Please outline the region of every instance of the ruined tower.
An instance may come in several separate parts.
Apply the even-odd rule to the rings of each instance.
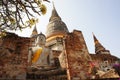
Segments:
[[[49,20],[49,22],[47,26],[46,35],[46,43],[47,41],[46,45],[48,46],[53,50],[59,50],[59,51],[63,50],[62,42],[63,38],[64,35],[69,32],[67,27],[65,23],[61,20],[61,18],[58,14],[55,8],[54,4],[53,3],[53,8],[51,16]]]
[[[32,32],[31,37],[33,37],[38,34],[36,26],[35,26]]]
[[[93,33],[94,42],[95,46],[95,53],[98,54],[110,54],[110,51],[105,49],[102,45],[97,39]]]
[[[31,37],[31,44],[32,42],[31,46],[35,46],[36,44],[35,43],[35,39],[36,39],[38,34],[36,26],[35,26],[32,32]]]

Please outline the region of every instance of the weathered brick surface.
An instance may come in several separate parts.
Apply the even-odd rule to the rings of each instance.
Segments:
[[[57,68],[55,69],[50,70],[46,70],[42,69],[44,70],[39,70],[33,71],[33,70],[28,72],[27,75],[27,80],[67,80],[66,70],[65,69]]]
[[[66,49],[65,53],[67,57],[67,73],[69,80],[80,80],[87,79],[87,73],[89,69],[88,63],[91,59],[91,57],[89,55],[85,42],[83,37],[82,32],[78,31],[74,30],[76,31],[73,31],[73,33],[68,33],[65,38],[65,51]]]
[[[116,74],[114,69],[113,69],[110,70],[105,73],[101,75],[101,78],[119,78],[120,77],[117,73]]]
[[[80,80],[87,79],[88,75],[89,67],[89,61],[91,61],[91,58],[92,56],[92,60],[99,63],[102,62],[107,58],[110,63],[111,61],[111,64],[118,60],[119,59],[110,55],[101,54],[91,54],[91,56],[90,58],[87,48],[87,47],[85,42],[81,31],[76,31],[76,30],[71,33],[68,33],[65,38],[64,45],[64,49],[61,53],[61,51],[52,51],[52,52],[54,56],[55,61],[55,65],[58,69],[61,63],[61,67],[67,69],[67,77],[66,74],[61,74],[61,73],[56,76],[56,74],[51,76],[46,76],[44,79],[44,74],[42,77],[37,80],[41,79],[42,80],[67,80],[67,78],[70,80]],[[26,77],[27,60],[28,54],[28,48],[33,45],[31,38],[28,38],[20,37],[14,34],[10,33],[5,37],[3,39],[5,40],[1,41],[0,42],[0,79],[2,78],[7,80],[8,79],[14,80],[17,79],[24,80]],[[50,74],[54,72],[52,72],[47,73]],[[108,74],[104,75],[106,76],[110,75]],[[33,80],[34,76],[32,79],[28,79],[31,80]],[[59,59],[58,61],[58,57],[59,55]],[[59,65],[59,61],[60,59],[60,63]],[[40,75],[39,73],[38,75]]]
[[[15,79],[17,78],[19,79],[23,79],[25,78],[27,63],[28,49],[30,41],[30,39],[28,38],[23,38],[16,35],[12,33],[7,33],[7,36],[3,37],[3,39],[4,39],[2,43],[3,43],[0,48],[0,78],[8,79],[10,78],[14,79],[13,78]]]

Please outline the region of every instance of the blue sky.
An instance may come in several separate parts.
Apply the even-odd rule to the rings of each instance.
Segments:
[[[79,30],[83,32],[84,38],[86,42],[88,49],[90,53],[94,53],[94,42],[93,38],[92,33],[93,32],[102,45],[107,49],[110,50],[111,54],[116,56],[120,58],[120,22],[120,0],[54,0],[54,3],[57,11],[59,15],[62,19],[63,22],[65,22],[70,32],[71,32],[75,29]],[[48,21],[51,14],[52,8],[52,3],[45,3],[47,7],[48,11],[46,15],[42,16],[38,16],[39,18],[39,23],[37,23],[37,26],[38,32],[42,32],[45,33],[47,25],[49,21]],[[21,36],[30,36],[31,33],[33,28],[29,29],[29,28],[24,30],[21,32],[19,31],[15,32]]]

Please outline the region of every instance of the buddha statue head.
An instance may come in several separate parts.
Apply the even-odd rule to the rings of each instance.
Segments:
[[[46,41],[46,38],[44,34],[40,33],[41,34],[38,34],[36,41],[36,45],[39,46],[37,45],[41,46],[45,45]]]

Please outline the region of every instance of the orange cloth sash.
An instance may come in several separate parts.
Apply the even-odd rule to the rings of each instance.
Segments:
[[[39,49],[33,54],[32,63],[35,63],[39,58],[42,52],[42,48]]]

